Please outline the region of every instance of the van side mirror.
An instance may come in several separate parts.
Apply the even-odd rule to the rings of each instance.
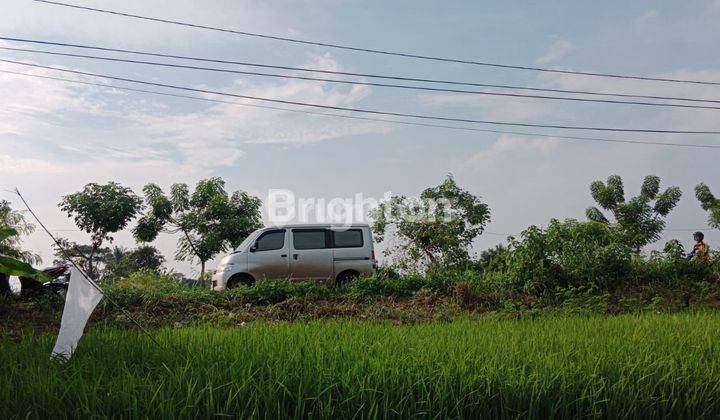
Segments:
[[[253,244],[255,245],[252,245],[249,249],[250,252],[254,252],[257,251],[257,244]]]

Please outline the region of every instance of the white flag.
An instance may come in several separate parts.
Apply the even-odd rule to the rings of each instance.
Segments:
[[[69,359],[77,346],[78,342],[82,335],[86,324],[94,309],[103,297],[102,293],[87,280],[77,269],[73,267],[70,272],[70,280],[64,307],[59,334],[55,345],[52,352],[52,356],[59,356]]]

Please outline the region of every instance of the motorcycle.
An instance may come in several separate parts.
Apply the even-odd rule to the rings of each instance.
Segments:
[[[21,293],[28,293],[33,295],[47,293],[52,293],[62,295],[66,293],[69,285],[70,277],[70,267],[67,265],[57,265],[40,271],[51,279],[45,282],[41,282],[29,277],[18,277],[21,284]]]

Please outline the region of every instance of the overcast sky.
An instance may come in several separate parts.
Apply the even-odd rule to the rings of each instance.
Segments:
[[[88,182],[118,181],[140,193],[143,185],[152,181],[166,188],[176,182],[194,183],[210,176],[224,177],[230,190],[242,189],[264,198],[270,188],[290,189],[299,197],[322,198],[382,197],[384,193],[415,195],[452,173],[461,186],[482,197],[492,208],[492,221],[477,245],[478,250],[503,242],[506,233],[517,234],[531,224],[546,224],[550,218],[582,218],[591,201],[588,184],[616,173],[624,177],[627,195],[637,194],[643,175],[659,174],[664,186],[677,185],[685,192],[682,200],[667,222],[670,230],[660,243],[675,237],[689,244],[692,229],[705,229],[710,245],[720,245],[720,234],[711,231],[691,189],[704,180],[720,195],[719,150],[600,143],[395,125],[172,98],[0,73],[0,197],[20,205],[7,190],[18,186],[46,224],[59,235],[78,241],[88,240],[57,207],[62,195],[77,191]],[[720,81],[720,0],[684,2],[614,1],[595,2],[351,1],[102,1],[72,0],[79,4],[239,30],[349,45],[492,62],[579,70]],[[720,99],[720,87],[594,78],[431,62],[314,47],[123,18],[20,0],[0,0],[0,35],[282,65],[516,85]],[[213,73],[0,51],[0,58],[263,97],[340,106],[516,122],[718,131],[720,111],[670,109],[409,91]],[[605,134],[607,138],[711,144],[719,140],[717,136]],[[155,243],[170,261],[168,265],[190,275],[194,266],[173,261],[176,238],[164,235]],[[38,232],[25,240],[25,245],[52,262],[48,237]],[[2,63],[0,69],[92,81],[98,80]],[[115,245],[135,247],[129,231],[116,235]],[[547,134],[570,134],[537,129]]]

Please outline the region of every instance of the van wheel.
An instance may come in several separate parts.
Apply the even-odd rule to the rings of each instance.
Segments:
[[[336,281],[337,286],[342,287],[346,286],[359,276],[359,273],[352,271],[349,270],[347,271],[342,272],[337,276]]]
[[[253,286],[255,281],[253,277],[247,274],[234,274],[227,282],[227,288],[230,289],[243,285],[249,287]]]

